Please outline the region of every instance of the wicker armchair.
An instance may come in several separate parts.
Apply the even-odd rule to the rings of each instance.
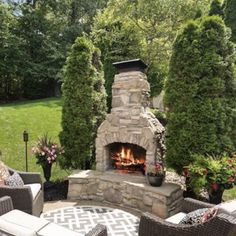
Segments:
[[[27,213],[37,216],[39,216],[43,209],[44,200],[43,191],[43,186],[40,174],[39,173],[21,172],[15,170],[8,167],[10,174],[14,172],[16,172],[20,175],[23,180],[24,184],[32,184],[37,183],[41,184],[41,188],[37,195],[33,198],[33,196],[31,190],[29,186],[19,187],[13,187],[15,188],[3,185],[5,186],[0,186],[0,197],[6,196],[10,196],[12,199],[14,209],[18,209]]]
[[[139,228],[139,236],[182,236],[209,236],[213,235],[216,236],[236,236],[236,218],[227,214],[222,213],[202,224],[190,225],[176,224],[168,222],[160,218],[149,213],[144,213],[141,217]],[[182,211],[186,213],[190,212],[197,209],[208,207],[212,207],[213,205],[192,199],[187,198],[183,200]]]
[[[0,198],[0,218],[1,220],[1,216],[13,210],[13,204],[11,198],[9,196],[5,196],[5,197]],[[107,230],[105,226],[103,225],[98,224],[88,233],[84,236],[107,236]],[[9,234],[4,231],[1,230],[1,226],[0,229],[0,235],[3,236],[14,236],[11,234]],[[42,235],[41,233],[38,234]],[[47,226],[48,225],[44,226],[47,227]],[[48,223],[50,224],[49,221]],[[31,217],[33,217],[32,215]]]

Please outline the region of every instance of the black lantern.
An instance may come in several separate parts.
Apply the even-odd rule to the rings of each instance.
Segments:
[[[25,154],[26,168],[26,172],[28,172],[28,167],[27,152],[27,144],[29,137],[29,135],[26,130],[25,132],[24,130],[23,135],[23,140],[25,143]]]
[[[24,130],[23,135],[23,140],[24,142],[28,142],[28,138],[29,136],[26,130],[25,132]]]

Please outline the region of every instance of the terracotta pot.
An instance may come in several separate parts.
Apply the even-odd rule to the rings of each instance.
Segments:
[[[163,174],[162,176],[155,176],[147,175],[147,177],[148,181],[151,186],[155,186],[157,187],[161,186],[164,179],[164,178]]]

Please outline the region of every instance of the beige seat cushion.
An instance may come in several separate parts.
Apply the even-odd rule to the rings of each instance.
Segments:
[[[41,188],[41,184],[37,183],[33,183],[35,184],[27,184],[23,186],[29,186],[31,190],[33,198],[34,200],[35,198],[39,192]]]
[[[38,232],[37,233],[38,236],[54,236],[52,235],[59,236],[83,236],[83,235],[77,232],[72,231],[68,229],[53,223],[51,223],[47,225]]]
[[[5,165],[1,160],[0,162],[0,179],[1,181],[10,176],[10,174],[7,167]]]
[[[187,214],[183,212],[180,212],[170,217],[165,219],[165,221],[170,222],[175,224],[179,224],[182,219],[184,219],[184,218]]]
[[[28,229],[20,225],[18,225],[15,223],[9,222],[5,220],[0,217],[0,235],[2,235],[1,232],[16,236],[37,236],[36,232],[34,230]]]
[[[0,218],[8,222],[13,224],[17,224],[17,225],[25,228],[32,231],[37,232],[46,225],[50,223],[49,222],[41,218],[39,218],[18,210],[13,210],[1,216]]]
[[[225,213],[231,215],[236,216],[236,199],[228,201],[227,201],[220,204],[215,207],[218,208],[218,214],[221,213]]]
[[[18,236],[54,236],[52,235],[61,236],[82,236],[82,234],[75,232],[63,227],[53,223],[50,223],[46,220],[28,214],[18,210],[13,210],[5,214],[0,217],[0,229],[5,232]]]

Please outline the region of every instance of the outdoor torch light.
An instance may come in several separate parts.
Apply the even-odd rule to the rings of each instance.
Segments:
[[[27,152],[27,144],[29,137],[29,135],[26,130],[25,132],[24,130],[23,135],[23,140],[25,143],[25,154],[26,168],[26,172],[28,172],[28,167]]]

